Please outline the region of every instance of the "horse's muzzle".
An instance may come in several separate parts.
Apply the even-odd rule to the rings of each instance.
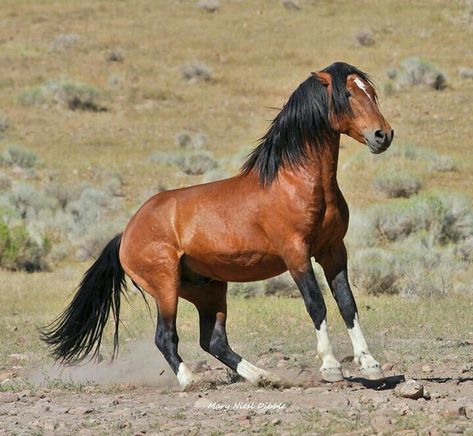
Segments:
[[[365,142],[372,153],[376,154],[380,154],[388,149],[393,139],[394,135],[394,130],[383,130],[379,130],[371,131],[365,131],[364,134]]]

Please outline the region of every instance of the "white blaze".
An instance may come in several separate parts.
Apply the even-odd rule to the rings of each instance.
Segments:
[[[371,101],[372,99],[368,92],[367,93],[367,88],[365,83],[360,79],[357,76],[354,80],[354,82],[370,99]]]

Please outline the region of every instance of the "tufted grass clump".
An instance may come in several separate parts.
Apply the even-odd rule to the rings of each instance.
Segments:
[[[407,171],[401,170],[395,168],[391,168],[387,171],[384,171],[376,175],[373,181],[375,188],[383,193],[386,197],[390,198],[409,197],[418,193],[422,186],[421,180],[416,176]]]
[[[7,145],[0,155],[0,165],[5,166],[18,166],[22,168],[31,168],[35,166],[38,161],[37,155],[31,150],[26,147],[13,144],[9,144],[11,145]]]
[[[97,112],[102,112],[108,110],[100,103],[104,95],[100,90],[93,86],[79,82],[73,81],[67,78],[63,78],[56,80],[49,80],[40,85],[23,90],[18,97],[18,101],[25,106],[35,106],[48,107],[57,105],[73,111],[77,110]]]

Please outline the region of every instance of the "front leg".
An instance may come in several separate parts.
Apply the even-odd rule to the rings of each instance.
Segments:
[[[356,303],[348,281],[346,255],[346,250],[344,244],[342,245],[325,257],[321,263],[326,275],[327,280],[345,323],[353,346],[354,356],[354,360],[360,367],[361,372],[367,379],[374,380],[379,380],[385,378],[379,364],[371,354],[369,350],[359,322],[358,313]]]
[[[328,331],[326,317],[326,308],[321,290],[316,280],[312,266],[309,259],[304,262],[302,266],[289,268],[289,270],[303,297],[306,308],[315,326],[317,339],[317,351],[319,358],[323,361],[320,369],[323,380],[330,382],[335,382],[343,380],[343,375],[341,371],[341,365],[335,357],[332,348],[328,335]]]

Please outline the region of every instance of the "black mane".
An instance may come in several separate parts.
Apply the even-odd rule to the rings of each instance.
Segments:
[[[312,75],[298,86],[289,99],[274,119],[266,133],[260,140],[256,148],[251,152],[242,168],[242,172],[246,174],[254,168],[258,175],[261,185],[268,186],[277,178],[279,168],[284,165],[294,168],[300,165],[306,157],[307,153],[306,145],[309,144],[316,149],[322,146],[325,141],[334,137],[336,133],[329,124],[329,106],[336,116],[352,114],[346,90],[346,79],[348,75],[355,74],[368,83],[372,85],[369,76],[355,67],[342,62],[337,62],[322,70],[332,75],[332,98],[330,104],[326,87],[322,85],[316,76]]]

